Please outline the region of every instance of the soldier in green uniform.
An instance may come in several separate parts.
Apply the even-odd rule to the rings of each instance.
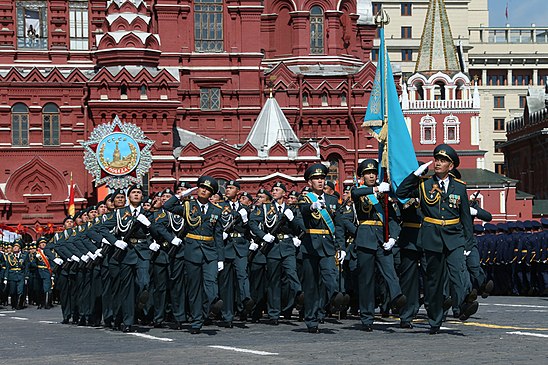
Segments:
[[[346,186],[343,192],[343,202],[341,206],[341,212],[345,238],[345,248],[346,256],[341,271],[341,278],[342,282],[339,285],[345,293],[349,303],[352,302],[353,308],[357,308],[358,288],[358,271],[357,254],[355,240],[357,228],[357,218],[353,200],[352,199],[351,194],[352,186]],[[348,306],[341,310],[341,318],[346,318]]]
[[[51,296],[53,285],[54,276],[53,273],[53,268],[55,256],[53,255],[52,251],[46,248],[48,240],[46,237],[42,236],[37,241],[38,248],[35,254],[38,273],[39,285],[39,297],[38,308],[51,309]]]
[[[305,229],[303,220],[297,208],[286,203],[285,195],[287,190],[283,183],[278,182],[273,186],[271,194],[275,202],[260,205],[251,212],[250,227],[254,235],[262,240],[266,246],[262,249],[267,258],[267,277],[268,283],[267,296],[268,314],[271,324],[277,325],[282,311],[282,278],[285,277],[289,285],[289,290],[287,307],[293,307],[294,298],[300,295],[302,291],[301,284],[296,271],[296,248],[300,246],[301,241],[298,237]],[[249,249],[253,251],[259,248],[257,243],[253,243]]]
[[[152,220],[151,233],[158,245],[153,250],[158,253],[153,254],[154,259],[152,263],[153,267],[152,279],[154,283],[154,327],[160,327],[165,319],[166,300],[168,287],[171,301],[171,307],[176,329],[182,329],[182,323],[187,321],[187,317],[185,305],[186,299],[186,295],[184,275],[184,250],[182,236],[184,232],[185,222],[183,217],[165,210],[162,205],[174,196],[172,189],[165,189],[160,195],[160,207],[153,215]],[[172,252],[171,258],[167,253]]]
[[[240,189],[240,183],[234,180],[227,181],[225,192],[226,200],[218,204],[223,208],[220,219],[223,229],[224,251],[224,268],[219,274],[219,284],[220,296],[223,301],[223,307],[222,314],[226,327],[232,327],[232,323],[234,315],[234,304],[237,303],[242,309],[244,317],[254,307],[254,302],[251,298],[249,278],[247,272],[247,256],[249,244],[248,236],[249,226],[249,212],[248,208],[238,202],[238,197]],[[238,294],[237,301],[235,295]]]
[[[213,177],[203,176],[198,179],[198,196],[196,200],[187,200],[182,206],[178,201],[185,196],[181,193],[169,199],[163,206],[166,210],[184,217],[187,228],[185,239],[184,253],[187,279],[187,290],[191,316],[193,320],[191,326],[191,334],[199,334],[210,309],[222,308],[222,300],[218,298],[217,272],[224,269],[224,255],[222,229],[219,219],[222,211],[220,207],[210,202],[209,198],[218,191],[218,183]]]
[[[389,192],[390,186],[387,182],[376,183],[378,167],[378,162],[369,158],[360,163],[357,170],[357,175],[364,178],[365,186],[354,188],[351,193],[356,209],[357,219],[359,224],[356,234],[355,242],[358,262],[358,280],[360,316],[363,330],[371,333],[374,318],[375,304],[375,272],[378,268],[388,288],[391,307],[398,311],[406,304],[406,297],[402,294],[397,275],[396,275],[392,250],[399,235],[400,228],[396,220],[396,213],[392,205],[388,202],[388,217],[384,217],[385,211],[383,194]],[[389,226],[389,236],[387,240],[384,233],[384,226],[387,221]]]
[[[414,172],[409,175],[399,186],[396,193],[399,198],[409,198],[413,197],[419,199],[424,221],[419,232],[418,244],[424,251],[426,258],[426,286],[425,290],[428,302],[428,316],[430,327],[430,334],[439,333],[443,318],[443,297],[444,278],[447,274],[455,292],[455,301],[460,305],[460,319],[465,320],[477,311],[478,304],[475,291],[467,293],[463,272],[466,268],[465,264],[464,247],[469,245],[473,237],[473,229],[465,183],[449,175],[450,170],[458,166],[460,161],[456,152],[451,146],[443,144],[436,147],[433,154],[435,159],[434,170],[435,174],[432,178],[420,179],[421,174],[431,162],[422,165]]]
[[[24,305],[24,291],[28,278],[28,269],[29,261],[27,253],[21,251],[22,242],[21,239],[16,239],[12,246],[12,252],[6,256],[6,269],[4,275],[4,285],[8,285],[8,290],[11,300],[12,309],[23,309]]]
[[[338,200],[335,196],[326,194],[323,190],[328,169],[324,164],[313,164],[306,169],[304,176],[312,191],[303,195],[299,202],[299,206],[306,230],[302,240],[301,250],[303,255],[303,280],[302,285],[304,293],[304,312],[305,320],[309,333],[319,333],[318,326],[320,319],[320,315],[322,299],[327,293],[328,304],[338,307],[342,303],[343,295],[337,289],[337,270],[335,266],[335,259],[342,263],[346,254],[344,250],[344,233],[341,220]],[[322,282],[325,287],[325,291],[320,289]]]

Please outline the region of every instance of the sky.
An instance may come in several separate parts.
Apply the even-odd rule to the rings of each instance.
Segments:
[[[499,26],[503,26],[507,23],[505,14],[506,12],[506,6],[508,2],[508,23],[512,26],[529,26],[533,23],[537,26],[548,26],[548,0],[488,0],[489,13],[490,13],[489,25],[497,27]]]

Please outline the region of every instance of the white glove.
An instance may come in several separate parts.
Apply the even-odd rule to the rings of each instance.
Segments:
[[[83,255],[82,255],[80,259],[86,263],[88,262],[90,258],[87,256],[87,254]]]
[[[466,256],[466,257],[470,255],[471,251],[468,251],[464,250],[464,256]]]
[[[103,249],[99,248],[95,251],[95,255],[99,257],[103,257],[102,254],[102,250]]]
[[[4,279],[3,283],[5,284],[3,285],[7,285],[8,284],[8,280],[6,279]]]
[[[419,176],[423,174],[426,170],[430,164],[432,164],[433,161],[432,160],[428,162],[421,165],[414,173],[414,175],[418,177]]]
[[[67,262],[71,262],[74,260],[70,257],[68,257],[67,260]]]
[[[218,272],[222,271],[224,268],[224,262],[222,261],[218,261]]]
[[[171,244],[176,245],[174,246],[178,246],[181,245],[182,241],[183,240],[178,237],[174,237],[171,242]]]
[[[229,233],[224,232],[222,233],[223,239],[223,241],[227,239],[229,235],[227,234]]]
[[[378,192],[384,193],[385,192],[389,192],[390,190],[390,184],[384,181],[380,183],[378,187]]]
[[[396,243],[394,238],[389,238],[388,242],[383,243],[383,248],[388,251],[389,250],[391,250],[395,244]]]
[[[79,259],[76,255],[72,255],[71,258],[73,261],[78,262],[80,261],[80,257]]]
[[[476,209],[472,207],[470,207],[470,213],[472,216],[476,216],[478,212],[477,209]]]
[[[284,214],[290,222],[291,221],[294,219],[294,215],[292,211],[290,209],[286,209],[284,212]]]
[[[293,243],[295,247],[299,247],[301,244],[301,240],[299,238],[295,237],[292,238],[293,242]]]
[[[39,254],[37,251],[36,256],[36,258],[39,258],[37,259],[41,258],[40,252]]]
[[[259,245],[254,242],[251,242],[250,247],[249,245],[249,250],[252,251],[256,251],[259,247]]]
[[[149,248],[150,250],[155,252],[159,250],[160,249],[160,245],[154,241],[149,245]]]
[[[337,259],[340,265],[344,260],[345,256],[346,258],[346,252],[344,250],[341,250],[337,251]]]
[[[149,227],[151,224],[152,223],[148,220],[149,219],[142,214],[140,214],[136,217],[137,221],[138,221],[147,227]]]
[[[127,247],[128,246],[126,242],[122,240],[117,240],[114,245],[118,248],[122,250],[125,250]]]
[[[96,255],[90,252],[89,251],[87,255],[90,259],[94,261],[97,257]]]
[[[246,209],[242,208],[238,211],[238,212],[242,218],[243,223],[247,223],[248,219],[248,214]]]
[[[276,238],[272,235],[268,233],[263,237],[263,240],[268,243],[272,243],[275,239]]]
[[[198,189],[198,187],[194,187],[190,189],[188,189],[178,195],[178,198],[181,199],[192,194],[192,192],[193,192]]]
[[[311,204],[311,209],[314,210],[320,210],[324,208],[325,207],[324,203],[319,201],[316,201]]]
[[[102,243],[105,245],[111,245],[109,241],[105,238],[102,238]]]
[[[56,263],[59,267],[60,266],[62,265],[64,261],[60,258],[56,257],[58,258],[56,258],[53,260],[55,264]]]

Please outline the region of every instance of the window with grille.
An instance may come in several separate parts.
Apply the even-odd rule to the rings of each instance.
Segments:
[[[411,16],[412,14],[412,3],[406,2],[402,3],[401,4],[401,16]]]
[[[505,164],[503,163],[495,163],[495,171],[497,174],[504,175],[506,174],[505,168]]]
[[[311,54],[324,54],[324,17],[322,8],[318,6],[314,6],[310,11],[310,50]]]
[[[456,116],[450,115],[444,119],[444,143],[451,144],[456,144],[460,143],[460,122]]]
[[[200,110],[220,110],[220,88],[200,88]]]
[[[376,62],[378,61],[379,51],[378,49],[371,49],[371,60],[372,62]]]
[[[194,5],[194,20],[195,50],[198,52],[223,52],[224,48],[223,43],[223,0],[195,0]]]
[[[42,114],[43,124],[43,144],[46,146],[52,146],[60,144],[60,124],[59,109],[55,104],[49,103],[44,106]]]
[[[70,40],[70,50],[89,50],[89,32],[88,9],[88,1],[69,1],[69,18]]]
[[[16,103],[12,108],[12,146],[29,146],[29,113],[28,109],[26,105],[21,103]]]
[[[47,1],[16,1],[17,41],[17,47],[20,49],[24,48],[41,49],[47,49],[48,45],[48,36]]]
[[[408,26],[402,26],[401,29],[401,38],[404,39],[411,39],[412,37],[412,27]]]
[[[504,142],[505,141],[494,141],[494,152],[497,153],[503,153],[503,151],[501,147]]]
[[[401,52],[402,57],[402,61],[412,61],[412,54],[413,54],[412,50],[408,49],[402,49]]]
[[[420,144],[436,144],[436,123],[435,119],[431,116],[426,116],[421,118],[420,125]]]

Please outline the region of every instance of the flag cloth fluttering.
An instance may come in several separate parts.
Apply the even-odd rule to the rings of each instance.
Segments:
[[[74,185],[72,176],[72,172],[70,178],[69,194],[69,197],[68,214],[69,215],[73,217],[74,217],[75,213],[74,191]]]

